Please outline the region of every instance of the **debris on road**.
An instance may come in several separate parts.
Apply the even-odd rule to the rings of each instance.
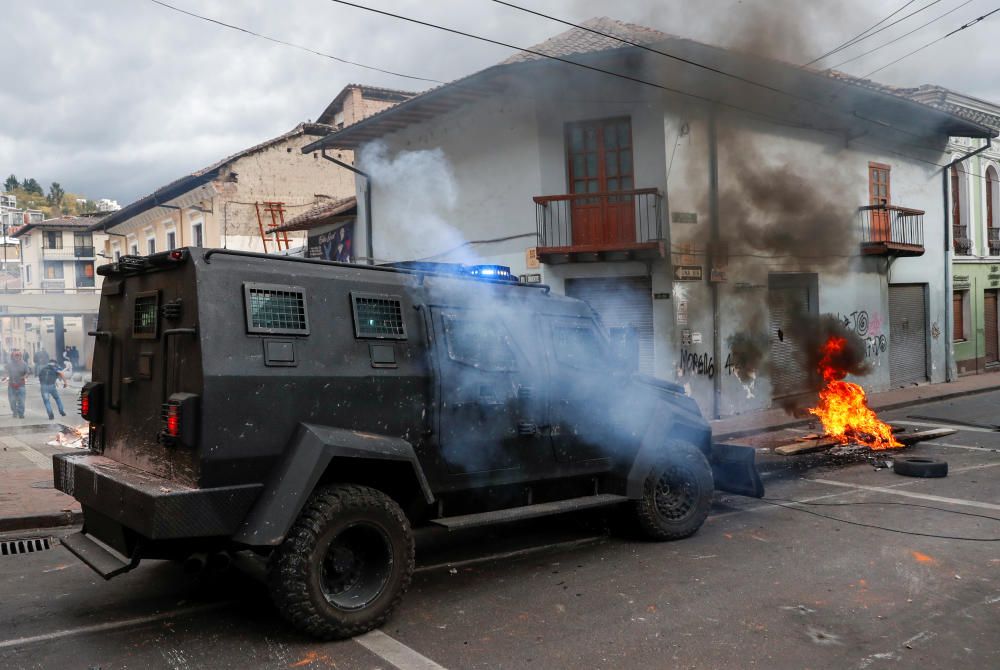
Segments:
[[[60,424],[60,429],[53,439],[46,443],[47,445],[67,448],[84,449],[88,449],[89,433],[89,428],[88,424],[83,424],[73,427]]]

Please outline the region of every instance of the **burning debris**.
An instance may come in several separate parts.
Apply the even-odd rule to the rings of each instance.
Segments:
[[[845,444],[854,443],[862,444],[874,450],[881,450],[904,446],[896,438],[891,427],[880,420],[868,406],[865,392],[860,385],[845,381],[851,361],[847,338],[832,334],[823,346],[818,368],[826,386],[821,390],[819,404],[807,411],[820,419],[827,435]]]
[[[61,424],[59,432],[47,444],[50,446],[55,446],[67,448],[88,449],[89,433],[89,424],[84,423],[78,426],[68,426]]]

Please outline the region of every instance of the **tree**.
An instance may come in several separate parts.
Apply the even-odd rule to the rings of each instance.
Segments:
[[[65,191],[58,182],[53,182],[50,186],[49,194],[47,198],[48,203],[52,206],[54,210],[60,210],[65,196]]]
[[[44,196],[44,191],[38,182],[33,178],[28,178],[23,181],[21,186],[26,192],[35,194],[40,196]]]
[[[4,181],[4,187],[6,192],[11,192],[20,187],[20,183],[14,174],[12,174]]]

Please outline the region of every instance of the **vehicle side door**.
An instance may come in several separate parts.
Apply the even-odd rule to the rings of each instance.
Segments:
[[[434,358],[438,374],[439,430],[441,454],[450,472],[455,474],[511,469],[528,469],[552,462],[553,454],[543,427],[545,406],[534,398],[544,376],[544,365],[532,359],[511,335],[503,320],[488,311],[441,307],[431,307],[435,346]]]

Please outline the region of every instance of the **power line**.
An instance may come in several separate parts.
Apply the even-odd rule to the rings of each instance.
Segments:
[[[847,45],[834,50],[820,58],[827,57],[868,39],[902,22],[915,15],[920,13],[942,1],[940,0],[933,0],[933,1],[891,23],[852,41]],[[806,64],[806,66],[810,65],[820,59],[817,59]]]
[[[965,2],[914,29],[883,44],[830,67],[826,69],[837,69],[845,65],[884,48],[899,41],[940,20],[961,8],[973,2],[973,0],[966,0]]]
[[[992,15],[1000,12],[1000,7],[965,24],[941,37],[930,42],[875,70],[864,76],[867,78],[878,72],[898,63],[903,60],[950,37],[959,32],[969,28],[983,21]]]
[[[905,9],[917,0],[908,0],[906,3],[890,14],[865,30],[837,46],[833,49],[814,59],[803,65],[804,68],[826,58],[828,56],[851,45],[857,40],[876,28],[886,21]]]
[[[445,83],[435,79],[401,73],[349,60],[330,54],[318,51],[308,47],[258,33],[251,30],[194,13],[159,0],[149,0],[153,3],[176,12],[230,29],[277,44],[293,48],[342,63],[390,75],[408,79],[438,84]]]

